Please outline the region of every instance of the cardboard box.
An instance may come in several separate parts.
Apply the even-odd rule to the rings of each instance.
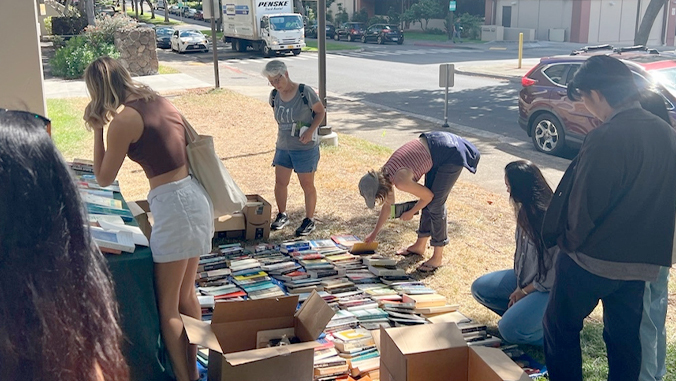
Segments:
[[[257,239],[264,240],[269,238],[271,219],[271,204],[259,195],[247,195],[248,202],[241,213],[236,213],[230,216],[225,216],[215,220],[215,236],[218,238],[243,238],[247,240],[255,240]]]
[[[259,195],[247,195],[248,202],[243,210],[246,226],[246,240],[265,239],[269,239],[271,219],[271,204]]]
[[[468,347],[460,331],[455,323],[443,323],[384,329],[380,329],[380,344],[381,356],[380,369],[381,381],[530,381],[528,375],[498,348]]]
[[[300,309],[295,312],[298,301],[298,296],[216,303],[211,323],[206,323],[184,315],[182,317],[190,343],[209,347],[208,381],[254,381],[313,380],[314,347],[318,345],[315,341],[335,313],[317,293],[313,292]],[[300,343],[277,347],[256,349],[259,332],[292,328],[295,335],[300,339]]]

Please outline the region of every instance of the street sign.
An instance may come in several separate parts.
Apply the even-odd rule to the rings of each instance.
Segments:
[[[456,1],[452,0],[450,1],[449,2],[449,11],[453,12],[454,11],[456,10]]]
[[[439,68],[439,87],[454,87],[454,64],[441,64]]]

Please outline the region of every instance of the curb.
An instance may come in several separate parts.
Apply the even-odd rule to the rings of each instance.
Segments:
[[[434,43],[414,42],[413,44],[414,46],[435,47],[453,49],[475,50],[482,50],[479,48],[467,45],[461,46],[457,44],[450,44]]]
[[[506,80],[513,83],[521,84],[521,77],[509,76],[496,74],[484,73],[479,73],[460,69],[459,71],[456,67],[455,72],[457,74],[465,75],[469,76],[484,77],[502,80]]]

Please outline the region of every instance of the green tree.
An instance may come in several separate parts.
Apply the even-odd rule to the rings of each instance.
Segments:
[[[634,42],[635,45],[646,45],[652,28],[655,22],[656,18],[660,11],[666,5],[669,0],[650,0],[642,19],[641,23],[635,35]]]
[[[439,1],[433,0],[420,0],[417,4],[419,7],[419,11],[418,9],[420,19],[425,20],[424,30],[428,30],[428,24],[430,19],[439,17],[443,17],[445,9],[440,5]]]
[[[360,22],[367,23],[369,18],[368,15],[366,8],[362,8],[359,12],[354,13],[351,21],[356,22]]]

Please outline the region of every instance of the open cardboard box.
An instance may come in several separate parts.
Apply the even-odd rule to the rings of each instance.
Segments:
[[[298,296],[216,303],[211,323],[206,323],[184,315],[182,317],[189,341],[209,348],[208,381],[267,381],[290,380],[313,380],[314,347],[319,345],[315,342],[335,313],[317,293],[313,292],[297,312]],[[300,343],[276,347],[256,349],[258,332],[292,328]]]
[[[380,334],[380,349],[381,353],[380,368],[381,381],[530,381],[528,375],[498,348],[468,347],[460,330],[455,323],[442,323],[385,329],[381,327]]]
[[[255,194],[253,195],[247,195],[247,203],[241,212],[228,216],[219,217],[215,221],[215,228],[216,236],[222,238],[245,238],[246,240],[265,239],[269,239],[271,219],[271,204],[259,195]]]

